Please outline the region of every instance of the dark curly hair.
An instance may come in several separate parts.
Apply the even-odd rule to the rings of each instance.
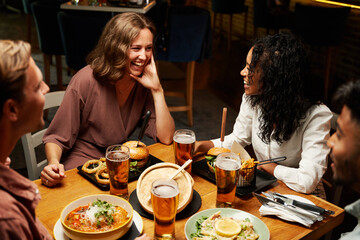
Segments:
[[[301,120],[304,118],[306,113],[311,106],[318,102],[313,96],[310,89],[309,65],[307,55],[303,45],[292,33],[280,33],[275,35],[269,36],[256,40],[253,46],[252,58],[249,68],[249,77],[251,82],[255,70],[260,72],[260,77],[259,81],[260,91],[259,95],[248,96],[252,107],[257,107],[260,111],[260,129],[259,136],[263,142],[268,143],[273,139],[280,144],[290,139],[292,135],[300,125]]]
[[[345,105],[350,109],[351,113],[351,118],[357,122],[359,125],[360,123],[360,80],[354,80],[340,86],[336,92],[333,98],[333,104],[338,112],[340,112],[342,107]]]

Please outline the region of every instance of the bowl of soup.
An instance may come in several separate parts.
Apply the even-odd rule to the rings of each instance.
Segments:
[[[91,195],[80,198],[70,203],[62,210],[60,218],[64,231],[65,235],[74,240],[83,239],[100,239],[104,240],[113,239],[118,239],[128,232],[133,222],[133,209],[129,202],[122,198],[113,195],[103,194],[97,194],[95,195]]]

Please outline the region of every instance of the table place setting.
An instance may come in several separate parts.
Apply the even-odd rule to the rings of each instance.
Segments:
[[[284,220],[292,222],[297,222],[307,227],[311,227],[312,224],[318,221],[322,221],[326,216],[334,214],[334,212],[317,206],[309,200],[305,198],[295,195],[284,195],[274,192],[269,191],[261,193],[266,197],[256,193],[252,193],[259,201],[262,205],[259,210],[261,216],[274,215]]]

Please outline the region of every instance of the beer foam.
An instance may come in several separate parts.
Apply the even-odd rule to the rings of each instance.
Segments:
[[[111,160],[124,161],[128,159],[129,159],[129,154],[125,152],[120,152],[116,151],[118,152],[109,152],[107,156],[108,159]]]
[[[181,135],[176,135],[173,140],[177,142],[177,143],[186,144],[191,144],[195,142],[195,137],[189,135],[183,134],[179,134]]]
[[[236,161],[229,159],[224,159],[220,161],[216,161],[215,164],[217,167],[227,171],[236,170],[238,170],[240,168],[240,164]]]
[[[168,198],[176,196],[180,192],[175,187],[168,185],[157,185],[159,186],[155,186],[152,191],[153,191],[153,194],[159,197],[164,198]]]

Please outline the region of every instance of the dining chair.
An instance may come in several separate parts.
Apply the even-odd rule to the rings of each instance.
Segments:
[[[68,66],[72,71],[74,73],[87,65],[86,61],[86,57],[95,46],[106,24],[111,18],[111,13],[101,12],[81,12],[73,10],[69,11],[61,11],[57,14],[58,24],[60,31],[60,39],[63,43],[66,62]]]
[[[279,6],[274,6],[275,1],[267,0],[253,0],[253,15],[254,35],[254,39],[257,35],[258,28],[266,28],[266,34],[269,34],[271,29],[278,33],[280,29],[288,28],[290,29],[292,25],[292,13],[289,9],[290,0],[285,0],[279,1],[283,4]]]
[[[325,100],[328,100],[328,93],[330,87],[332,64],[334,64],[333,59],[335,60],[334,53],[336,46],[340,45],[346,31],[348,17],[351,9],[347,7],[323,7],[298,3],[296,3],[295,8],[294,23],[292,31],[300,37],[305,44],[316,47],[316,51],[318,54],[322,47],[326,49],[325,60],[324,83],[323,92]]]
[[[244,30],[243,34],[245,40],[246,38],[247,27],[248,11],[248,6],[244,4],[246,0],[226,0],[228,1],[220,0],[212,0],[212,10],[214,14],[213,19],[213,25],[213,32],[217,24],[217,18],[218,14],[221,14],[220,19],[220,32],[221,32],[223,20],[223,16],[225,15],[229,15],[228,32],[227,41],[228,39],[228,49],[229,51],[231,47],[232,29],[232,24],[233,14],[240,14],[244,13]]]
[[[40,174],[43,169],[47,164],[47,159],[41,160],[40,163],[37,159],[35,150],[38,146],[42,145],[42,139],[47,129],[47,127],[35,133],[27,133],[21,137],[22,144],[24,151],[26,165],[27,169],[28,177],[31,181],[40,178]],[[53,91],[55,92],[50,92],[45,95],[45,99],[44,110],[50,109],[51,108],[60,106],[64,96],[65,91]]]
[[[57,14],[60,10],[61,1],[37,1],[32,3],[31,2],[31,7],[33,15],[38,36],[39,46],[43,54],[44,64],[44,75],[45,81],[50,87],[50,66],[51,60],[53,55],[55,55],[56,66],[57,86],[58,91],[63,89],[62,72],[62,55],[64,55],[64,51],[63,46],[61,40],[60,31],[58,25]]]
[[[167,47],[159,50],[155,49],[155,60],[165,61],[169,62],[186,63],[187,67],[185,81],[185,91],[165,91],[165,96],[185,97],[185,105],[179,106],[169,106],[170,112],[186,111],[188,119],[189,126],[193,126],[193,91],[195,68],[196,62],[202,62],[206,58],[211,57],[212,42],[211,37],[211,31],[210,14],[207,10],[193,6],[177,6],[175,7],[170,7],[168,14],[168,31],[167,29],[168,35]]]
[[[32,16],[31,3],[37,0],[22,0],[23,8],[26,18],[26,27],[27,25],[26,32],[27,30],[26,35],[27,36],[26,38],[29,43],[31,43],[31,39],[32,23],[32,19],[31,21]]]

